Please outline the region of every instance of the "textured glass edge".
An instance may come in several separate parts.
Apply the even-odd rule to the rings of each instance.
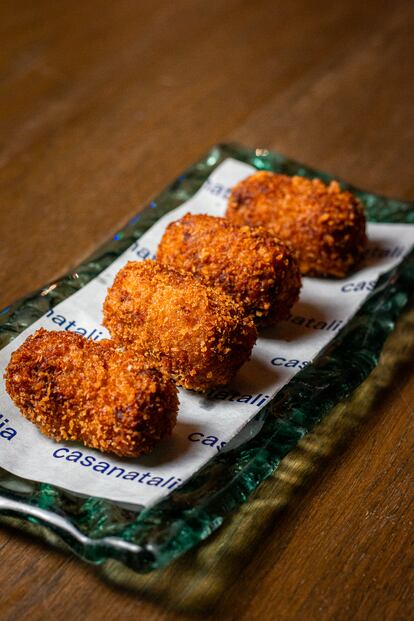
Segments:
[[[414,256],[412,252],[401,264],[381,277],[375,289],[354,317],[311,365],[296,375],[268,405],[260,417],[263,422],[257,434],[240,447],[216,456],[184,485],[152,507],[138,513],[124,509],[115,503],[94,497],[84,498],[50,485],[26,481],[6,472],[0,490],[0,513],[25,519],[45,526],[56,534],[84,559],[94,562],[115,558],[137,571],[144,572],[163,566],[205,538],[221,524],[225,516],[246,500],[264,478],[270,475],[284,456],[297,445],[298,441],[338,403],[359,385],[376,365],[384,342],[407,303],[414,280]],[[4,346],[35,320],[95,277],[163,215],[189,199],[199,188],[215,167],[228,157],[233,157],[261,169],[321,178],[329,182],[333,177],[263,149],[250,150],[236,145],[218,145],[176,180],[106,244],[75,270],[63,278],[3,310],[0,316],[0,347]],[[414,223],[414,203],[390,199],[365,192],[341,181],[342,187],[351,189],[364,201],[369,221]]]

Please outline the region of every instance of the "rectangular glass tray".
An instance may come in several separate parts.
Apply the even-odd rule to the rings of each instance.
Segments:
[[[11,516],[47,528],[82,558],[91,562],[100,563],[113,558],[142,574],[164,566],[207,537],[220,526],[226,516],[244,502],[263,480],[272,474],[284,456],[337,404],[351,393],[369,374],[377,364],[384,343],[406,305],[414,288],[414,250],[399,265],[380,277],[374,290],[355,315],[310,365],[298,373],[262,410],[247,439],[238,447],[214,457],[184,484],[155,505],[139,512],[126,509],[113,502],[94,497],[82,497],[52,485],[22,479],[0,469],[0,516]],[[4,309],[0,314],[0,349],[43,314],[87,284],[148,230],[159,218],[192,197],[215,168],[229,156],[247,163],[258,169],[319,178],[326,182],[332,179],[330,175],[304,166],[279,154],[261,149],[252,150],[236,145],[223,144],[216,146],[178,178],[106,244],[68,275]],[[362,191],[342,181],[341,186],[354,192],[364,203],[368,220],[374,222],[414,223],[414,203],[390,199]]]

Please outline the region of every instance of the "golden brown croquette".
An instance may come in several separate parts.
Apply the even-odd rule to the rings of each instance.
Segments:
[[[328,186],[318,179],[311,180],[297,176],[289,176],[267,172],[257,172],[237,184],[232,190],[228,203],[226,215],[233,223],[265,227],[283,241],[288,242],[298,258],[302,275],[343,277],[358,264],[366,248],[365,217],[362,205],[354,195],[347,191],[341,191],[339,184],[333,180]]]
[[[183,272],[189,272],[206,284],[221,288],[243,307],[246,313],[252,316],[257,325],[271,325],[288,316],[291,308],[298,298],[301,285],[301,279],[298,264],[287,247],[264,228],[234,225],[226,219],[207,215],[196,215],[188,214],[168,226],[158,248],[157,259],[160,263]]]
[[[178,407],[177,389],[172,381],[158,371],[149,368],[145,361],[134,353],[120,351],[112,341],[94,342],[72,332],[51,332],[41,329],[26,340],[12,355],[5,374],[6,386],[9,395],[25,417],[37,425],[42,433],[58,441],[77,440],[92,448],[125,457],[136,457],[149,453],[159,441],[170,434],[176,422]]]
[[[189,274],[183,274],[159,264],[151,259],[140,262],[130,262],[118,272],[113,285],[109,290],[104,305],[104,323],[114,339],[127,348],[131,348],[146,358],[150,364],[167,373],[180,385],[186,388],[201,391],[216,385],[225,385],[249,357],[257,336],[253,320],[245,315],[242,308],[221,290],[206,286]]]

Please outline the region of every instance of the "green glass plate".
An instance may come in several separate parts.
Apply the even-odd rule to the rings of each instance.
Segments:
[[[273,399],[248,427],[242,444],[211,459],[196,475],[151,508],[136,511],[128,510],[113,502],[93,497],[83,497],[51,485],[25,480],[0,469],[0,516],[11,516],[45,527],[85,560],[99,563],[112,557],[139,572],[147,572],[165,565],[207,537],[218,528],[228,514],[246,501],[259,484],[275,470],[283,457],[338,403],[350,394],[368,375],[377,364],[382,347],[414,288],[414,252],[410,253],[399,265],[379,279],[375,289],[356,314],[309,366],[297,374]],[[161,217],[193,196],[217,165],[230,156],[260,169],[331,180],[331,175],[311,169],[277,154],[261,149],[251,150],[235,145],[218,145],[177,179],[108,243],[69,275],[3,310],[0,316],[0,349],[47,311],[74,293],[99,274]],[[370,194],[342,182],[343,187],[355,192],[365,205],[368,221],[414,223],[414,204]]]

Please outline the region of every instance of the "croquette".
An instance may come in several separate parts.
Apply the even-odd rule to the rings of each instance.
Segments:
[[[339,184],[333,180],[328,186],[318,179],[311,180],[297,176],[289,176],[267,172],[258,172],[239,182],[232,190],[228,202],[226,215],[233,223],[265,227],[280,239],[289,243],[299,260],[302,275],[319,276],[344,277],[356,266],[361,259],[367,244],[363,206],[351,192],[341,190]]]
[[[9,395],[25,417],[38,426],[41,432],[57,441],[77,440],[92,448],[124,457],[136,457],[149,453],[162,438],[170,435],[176,422],[178,407],[177,389],[173,382],[157,370],[150,369],[145,361],[134,353],[119,350],[111,340],[95,342],[73,332],[53,332],[41,329],[27,339],[12,355],[5,374],[6,386]]]
[[[182,219],[172,223],[168,226],[158,248],[157,259],[160,263],[183,272],[191,272],[195,277],[208,285],[221,288],[243,307],[246,313],[251,315],[257,325],[271,325],[289,316],[290,309],[298,298],[301,285],[301,278],[298,264],[286,245],[262,227],[238,226],[223,218],[206,215],[197,215],[187,214]]]
[[[200,391],[206,390],[214,386],[227,384],[244,362],[248,360],[257,336],[256,328],[251,318],[245,315],[243,309],[226,294],[220,290],[204,285],[190,274],[184,274],[159,264],[151,259],[140,262],[130,262],[118,272],[113,285],[109,290],[104,305],[104,324],[117,342],[145,357],[149,363],[171,376],[177,384],[189,389]]]

